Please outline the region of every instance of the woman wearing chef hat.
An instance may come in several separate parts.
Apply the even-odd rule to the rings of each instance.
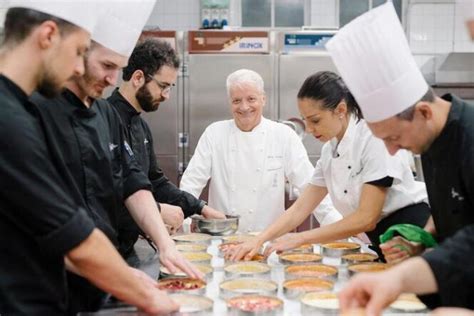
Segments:
[[[328,193],[335,207],[343,216],[342,220],[327,226],[295,234],[288,235],[276,240],[267,248],[266,253],[291,249],[306,243],[321,243],[349,237],[366,231],[376,251],[380,254],[379,238],[390,226],[400,223],[410,223],[421,227],[425,225],[430,213],[424,184],[414,180],[408,161],[402,153],[392,156],[387,151],[383,142],[373,136],[362,117],[360,108],[340,77],[333,72],[319,72],[307,78],[298,92],[298,106],[306,125],[306,131],[322,142],[326,142],[322,149],[321,157],[317,164],[309,186],[295,203],[274,223],[258,236],[257,241],[243,245],[234,252],[232,259],[239,259],[245,255],[251,257],[262,245],[265,241],[272,240],[294,229],[303,221]]]

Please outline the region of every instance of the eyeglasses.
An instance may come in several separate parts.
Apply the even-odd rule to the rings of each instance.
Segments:
[[[154,81],[158,86],[161,90],[163,95],[164,94],[168,94],[171,91],[174,86],[175,88],[175,84],[171,84],[165,83],[159,81],[151,75],[148,75],[148,77]]]

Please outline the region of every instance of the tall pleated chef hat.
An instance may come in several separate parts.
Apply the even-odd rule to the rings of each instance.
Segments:
[[[419,101],[428,90],[428,86],[412,55],[405,35],[392,3],[388,2],[356,18],[341,29],[325,46],[329,52],[341,76],[360,106],[366,122],[378,122],[389,118],[405,110]]]
[[[98,19],[98,14],[97,10],[99,0],[93,0],[81,1],[73,0],[10,0],[8,4],[8,8],[25,8],[30,9],[51,15],[71,23],[91,33],[92,33]]]
[[[108,1],[103,1],[100,5],[100,17],[92,34],[92,39],[98,43],[125,57],[130,57],[138,39],[154,7],[156,0],[112,0]]]

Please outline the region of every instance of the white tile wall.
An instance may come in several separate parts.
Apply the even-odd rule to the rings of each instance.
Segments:
[[[472,41],[468,33],[465,23],[466,18],[470,17],[474,17],[474,0],[465,0],[463,4],[457,3],[455,10],[455,15],[454,30],[455,34],[454,39],[454,51],[459,52],[474,52],[474,41]]]
[[[198,29],[200,26],[200,0],[174,0],[172,1],[158,0],[152,13],[149,19],[146,23],[147,27],[158,27],[164,30],[177,30],[182,31]]]
[[[311,0],[311,25],[313,26],[325,28],[338,28],[338,11],[337,9],[338,1],[332,0]]]
[[[413,53],[418,54],[444,54],[450,52],[474,52],[474,44],[468,35],[464,22],[465,18],[465,14],[456,3],[437,3],[435,4],[425,3],[412,4],[409,8],[407,25],[408,37]],[[474,15],[474,2],[473,0],[472,11]]]

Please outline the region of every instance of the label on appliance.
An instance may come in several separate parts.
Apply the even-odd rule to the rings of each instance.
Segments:
[[[159,30],[155,31],[149,30],[151,31],[143,31],[140,37],[140,39],[146,38],[150,37],[158,39],[169,43],[174,50],[176,50],[176,31],[163,31]]]
[[[284,39],[284,51],[299,50],[305,50],[309,49],[314,50],[326,50],[325,45],[335,34],[331,33],[323,34],[285,34]]]
[[[269,43],[268,32],[254,31],[189,31],[189,52],[192,53],[269,53]]]

